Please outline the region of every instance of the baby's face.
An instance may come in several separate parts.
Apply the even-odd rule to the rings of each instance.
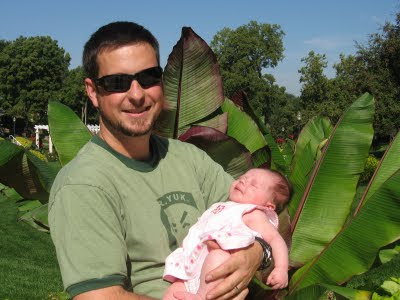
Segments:
[[[247,203],[254,204],[262,206],[267,207],[274,210],[276,205],[273,202],[274,194],[273,196],[274,187],[276,183],[276,179],[272,174],[267,171],[258,169],[251,169],[236,180],[232,184],[229,192],[230,196],[230,200],[239,203]]]

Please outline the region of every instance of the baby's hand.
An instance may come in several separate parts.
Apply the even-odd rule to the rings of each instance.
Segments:
[[[270,274],[267,279],[267,285],[271,286],[273,290],[274,289],[280,289],[285,288],[288,284],[288,273],[286,269],[282,268],[274,268],[272,272]]]

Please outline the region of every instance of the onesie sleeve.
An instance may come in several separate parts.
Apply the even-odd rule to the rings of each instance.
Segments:
[[[124,241],[124,228],[119,205],[102,188],[85,185],[72,184],[64,186],[53,195],[52,204],[49,208],[49,220],[51,235],[55,246],[65,289],[70,293],[72,297],[84,292],[116,285],[121,285],[125,287],[129,284],[127,269],[127,251]]]

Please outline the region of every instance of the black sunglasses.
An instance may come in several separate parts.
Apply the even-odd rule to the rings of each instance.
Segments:
[[[140,85],[144,88],[150,87],[160,83],[161,81],[163,71],[161,67],[157,66],[158,67],[152,67],[141,71],[135,74],[117,74],[107,75],[93,80],[97,87],[102,87],[105,91],[110,92],[125,92],[129,90],[133,80],[137,80]]]

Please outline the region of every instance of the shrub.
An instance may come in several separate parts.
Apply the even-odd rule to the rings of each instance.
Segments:
[[[16,140],[25,148],[30,148],[32,145],[32,141],[23,137],[16,137]]]
[[[40,151],[34,150],[29,150],[30,152],[41,160],[43,161],[47,161],[46,155],[42,154]]]
[[[379,162],[379,160],[373,155],[369,155],[367,159],[364,171],[361,175],[361,179],[360,177],[362,183],[368,183],[376,169]]]

